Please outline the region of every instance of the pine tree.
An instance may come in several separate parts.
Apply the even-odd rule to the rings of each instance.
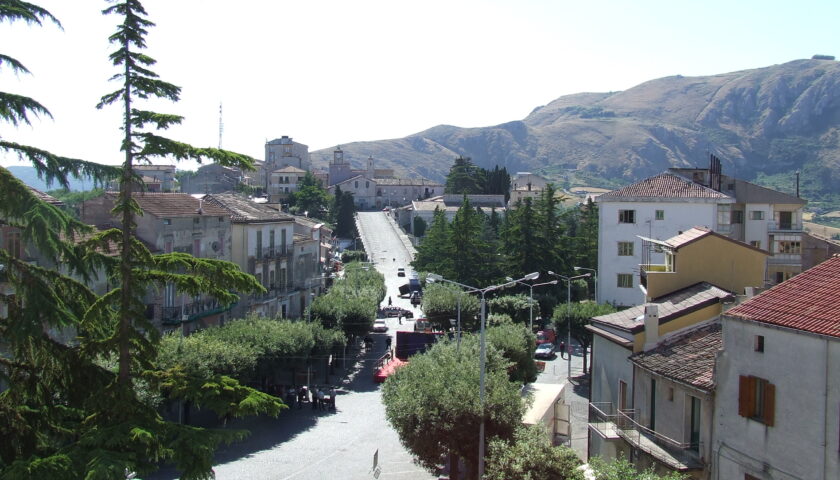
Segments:
[[[540,194],[534,205],[536,224],[534,235],[541,247],[537,252],[540,258],[541,271],[565,272],[570,270],[569,262],[571,255],[567,248],[569,242],[564,236],[564,225],[559,214],[559,206],[560,200],[556,195],[556,187],[550,182]]]
[[[517,202],[514,208],[507,213],[503,229],[501,234],[503,249],[507,254],[505,271],[514,277],[537,271],[542,269],[540,249],[545,247],[537,238],[535,234],[538,227],[536,214],[532,205],[532,200],[529,196]]]
[[[417,248],[417,254],[412,264],[415,270],[423,272],[432,272],[448,278],[454,278],[453,260],[450,256],[450,227],[444,211],[436,207],[433,219],[421,243]]]
[[[485,284],[490,280],[488,272],[489,262],[493,262],[490,246],[483,238],[483,213],[477,213],[470,203],[466,195],[464,195],[462,204],[450,225],[449,256],[452,260],[454,275],[453,280],[469,285],[478,286]]]

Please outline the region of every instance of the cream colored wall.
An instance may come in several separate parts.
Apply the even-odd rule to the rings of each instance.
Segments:
[[[722,311],[720,302],[705,307],[659,325],[659,338],[676,331],[719,316]],[[634,335],[634,344],[633,351],[634,353],[642,351],[646,338],[644,330]]]
[[[647,273],[647,283],[648,299],[656,298],[703,281],[738,294],[743,294],[745,287],[750,286],[760,287],[764,285],[766,262],[766,254],[715,236],[707,236],[677,250],[675,272],[660,273],[654,272]]]

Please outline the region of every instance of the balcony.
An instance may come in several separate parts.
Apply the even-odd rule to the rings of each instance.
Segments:
[[[648,283],[648,273],[675,273],[671,265],[661,264],[640,264],[640,282],[643,287],[647,289]]]
[[[253,254],[249,255],[249,260],[256,259],[256,260],[285,258],[289,256],[293,250],[292,245],[278,245],[280,246],[262,248]]]
[[[614,406],[611,402],[593,402],[589,404],[589,427],[594,430],[600,435],[605,438],[619,438],[618,434],[618,430],[616,426],[616,414]]]
[[[803,226],[801,222],[780,222],[772,221],[767,223],[767,227],[768,233],[800,233],[804,231]]]
[[[618,436],[634,447],[645,452],[656,460],[672,469],[679,471],[702,469],[704,466],[698,455],[699,445],[694,443],[685,443],[674,440],[639,424],[635,419],[635,412],[631,410],[625,411],[620,409],[615,416]]]
[[[214,298],[208,298],[194,302],[188,303],[181,306],[173,306],[147,305],[147,316],[159,308],[161,322],[166,325],[173,325],[193,321],[198,319],[230,310],[234,304],[224,305]]]

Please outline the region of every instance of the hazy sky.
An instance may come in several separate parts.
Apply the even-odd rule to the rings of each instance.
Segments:
[[[840,1],[707,1],[423,0],[293,0],[144,0],[144,4],[153,23],[146,53],[159,61],[154,69],[163,79],[182,87],[182,101],[145,107],[185,116],[184,124],[165,135],[200,146],[217,146],[219,139],[219,103],[223,103],[223,147],[262,159],[264,142],[286,134],[316,150],[352,142],[402,137],[441,124],[476,128],[524,118],[533,109],[568,93],[624,90],[645,81],[669,75],[708,75],[777,64],[818,54],[840,55],[840,37],[837,33]],[[0,125],[0,136],[65,155],[105,163],[119,163],[119,108],[94,109],[100,97],[118,87],[106,80],[116,72],[106,58],[113,49],[106,41],[118,19],[99,14],[108,4],[103,0],[28,0],[50,10],[63,23],[63,31],[50,24],[40,27],[0,23],[0,52],[22,61],[33,75],[0,74],[0,91],[33,96],[50,110],[55,118],[36,120],[31,128]]]

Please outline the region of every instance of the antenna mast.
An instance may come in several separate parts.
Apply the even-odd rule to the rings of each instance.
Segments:
[[[218,149],[222,149],[223,126],[222,108],[222,104],[220,101],[219,112],[219,130]]]

